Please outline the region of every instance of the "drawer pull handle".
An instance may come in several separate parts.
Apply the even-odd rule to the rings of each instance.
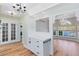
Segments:
[[[39,42],[38,40],[37,42]]]
[[[39,47],[38,45],[37,47]]]
[[[31,41],[28,42],[31,43]]]
[[[39,52],[36,53],[39,54]]]

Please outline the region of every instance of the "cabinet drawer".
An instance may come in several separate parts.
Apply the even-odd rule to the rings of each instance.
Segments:
[[[35,44],[38,45],[42,44],[42,41],[38,40],[35,40]]]
[[[35,49],[40,51],[41,49],[42,48],[38,45],[35,45]]]
[[[42,53],[40,49],[35,49],[35,54],[37,55],[41,55]]]
[[[36,51],[36,55],[40,55],[40,51]]]
[[[35,45],[35,53],[38,55],[42,55],[43,53],[43,45],[41,48],[41,44],[39,45]]]
[[[43,46],[43,43],[39,41],[40,42],[36,41],[35,42],[35,48],[41,50]]]
[[[36,55],[40,55],[39,56],[43,55],[43,50],[42,49],[38,50],[40,49],[36,50]]]
[[[27,40],[28,44],[32,44],[32,38],[29,38],[28,42]]]

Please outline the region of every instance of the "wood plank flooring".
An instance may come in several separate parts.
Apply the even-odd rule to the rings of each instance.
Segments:
[[[63,40],[59,40],[57,39],[55,40],[54,41],[54,48],[56,52],[55,51],[54,56],[79,56],[79,43],[70,41]],[[25,48],[24,47],[21,42],[16,42],[18,43],[14,43],[5,45],[1,45],[0,48],[0,56],[35,56],[31,51]]]
[[[34,54],[32,52],[25,48],[24,47],[21,42],[16,42],[18,43],[14,43],[5,45],[1,45],[0,48],[0,56],[33,56]]]
[[[57,56],[79,56],[79,43],[78,42],[74,42],[65,40],[61,40],[58,39],[54,40],[54,47],[55,51],[54,55]]]

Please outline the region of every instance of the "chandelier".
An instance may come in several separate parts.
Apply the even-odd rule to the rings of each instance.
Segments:
[[[15,9],[19,14],[22,14],[26,12],[26,6],[25,6],[21,3],[17,3],[19,4],[15,4],[12,6],[14,10]]]

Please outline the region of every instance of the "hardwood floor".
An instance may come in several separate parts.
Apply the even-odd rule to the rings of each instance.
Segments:
[[[61,40],[55,39],[54,42],[54,47],[55,51],[54,55],[57,56],[79,56],[79,43],[70,41],[65,40]]]
[[[55,51],[54,56],[79,56],[79,43],[70,41],[62,40],[56,40],[58,39],[54,40],[54,48],[56,52]],[[35,56],[31,51],[25,48],[24,47],[21,42],[16,42],[18,43],[14,43],[5,45],[1,45],[0,48],[0,56]]]
[[[30,51],[28,49],[24,48],[21,42],[16,42],[18,43],[14,43],[6,45],[1,45],[0,48],[0,56],[33,56],[34,54]]]

